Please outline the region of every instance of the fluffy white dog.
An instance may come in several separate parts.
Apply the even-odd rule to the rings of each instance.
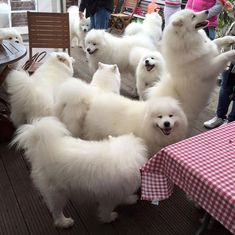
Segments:
[[[17,130],[17,135],[11,144],[16,143],[25,150],[26,159],[31,163],[32,169],[31,176],[34,183],[41,193],[53,217],[55,225],[64,228],[72,226],[74,222],[72,218],[66,218],[63,213],[63,209],[70,194],[74,194],[82,199],[81,195],[94,197],[99,204],[98,209],[98,217],[103,222],[109,222],[113,221],[118,217],[118,213],[113,210],[120,204],[131,204],[136,203],[138,197],[135,193],[141,185],[139,169],[146,161],[146,148],[141,139],[136,137],[132,134],[109,138],[101,141],[86,141],[79,139],[73,138],[63,124],[53,117],[45,117],[30,124],[24,125]]]
[[[145,35],[133,36],[118,37],[113,35],[103,30],[97,30],[93,29],[87,33],[85,40],[86,52],[90,69],[91,69],[91,72],[95,72],[98,67],[98,61],[107,64],[117,64],[118,67],[121,73],[128,71],[130,65],[129,62],[129,54],[132,48],[137,47],[141,47],[148,48],[154,50],[156,49],[156,45],[153,43],[149,37]]]
[[[136,82],[137,92],[139,96],[139,99],[142,100],[145,98],[145,92],[146,90],[154,85],[154,83],[158,82],[163,75],[165,68],[165,64],[164,60],[162,56],[159,52],[155,51],[151,52],[148,52],[144,54],[140,60],[136,69]]]
[[[162,52],[166,65],[166,69],[169,75],[161,79],[161,80],[154,88],[150,88],[149,97],[156,97],[166,95],[171,96],[179,100],[190,123],[196,119],[198,115],[206,105],[212,91],[216,83],[216,79],[220,73],[224,70],[228,62],[235,59],[235,50],[222,53],[219,52],[218,48],[225,43],[235,43],[235,37],[225,37],[218,40],[212,41],[208,38],[203,30],[199,30],[207,25],[207,20],[208,12],[206,11],[196,13],[190,10],[183,10],[176,13],[172,16],[170,21],[163,33],[162,44]]]
[[[89,18],[80,19],[78,13],[79,13],[79,9],[78,6],[70,6],[68,9],[70,25],[70,35],[71,43],[72,45],[72,41],[76,38],[78,43],[80,43],[80,45],[85,51],[85,37],[87,33],[90,29],[91,23]]]
[[[23,43],[23,40],[21,35],[16,29],[12,28],[1,28],[0,31],[0,44],[2,40],[8,40],[18,43]]]
[[[73,70],[72,63],[75,60],[66,53],[62,52],[53,52],[47,59],[35,72],[31,77],[24,71],[20,71],[14,70],[7,76],[6,80],[7,86],[7,90],[10,95],[10,102],[12,111],[11,114],[11,118],[15,126],[17,127],[22,124],[30,122],[34,118],[44,116],[51,115],[52,110],[52,106],[54,101],[53,95],[58,86],[73,75]]]
[[[97,93],[89,87],[78,81],[67,82],[61,85],[60,90],[56,99],[56,115],[75,136],[79,136],[91,140],[99,140],[105,138],[109,135],[117,136],[119,135],[132,133],[143,139],[148,147],[150,156],[165,146],[176,142],[184,138],[187,130],[187,120],[177,101],[170,97],[161,97],[146,101],[138,101],[129,99],[110,92]]]
[[[161,40],[162,36],[162,17],[156,12],[152,12],[154,13],[146,14],[144,21],[142,22],[144,23],[139,23],[133,22],[126,27],[124,33],[124,35],[135,35],[138,37],[143,34],[148,36],[152,41],[155,45],[156,44]]]
[[[121,78],[119,70],[117,66],[118,65],[114,65],[104,64],[100,62],[99,61],[97,71],[95,72],[92,78],[91,85],[99,88],[104,91],[108,91],[120,94]]]

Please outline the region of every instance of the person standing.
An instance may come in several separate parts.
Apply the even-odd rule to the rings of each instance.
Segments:
[[[223,6],[222,5],[221,0],[188,0],[185,8],[188,9],[190,9],[196,12],[207,10],[209,11],[208,20],[208,26],[205,28],[204,29],[208,37],[212,40],[214,40],[216,35],[216,28],[218,25],[218,16],[222,10]]]
[[[182,2],[181,0],[165,0],[164,11],[164,22],[166,27],[169,21],[170,16],[174,14],[176,12],[181,10],[181,6]]]
[[[113,10],[114,5],[114,1],[112,0],[81,0],[81,2],[79,8],[79,16],[80,18],[84,18],[84,9],[86,13],[85,16],[87,17],[85,18],[90,17],[91,21],[91,28],[96,29],[107,29],[108,27],[109,19],[111,14]]]

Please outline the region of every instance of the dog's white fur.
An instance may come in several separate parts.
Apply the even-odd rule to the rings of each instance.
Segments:
[[[86,52],[90,69],[92,73],[96,71],[98,67],[98,61],[107,64],[117,64],[118,67],[121,73],[128,71],[130,65],[129,62],[129,54],[132,48],[137,47],[143,47],[148,48],[153,50],[156,49],[156,45],[151,41],[148,36],[144,35],[137,36],[132,36],[118,37],[111,34],[103,30],[99,30],[91,29],[87,34],[85,40]]]
[[[23,40],[21,34],[14,28],[0,28],[0,43],[3,40],[8,40],[18,43],[23,43]]]
[[[137,92],[139,96],[139,99],[143,100],[145,97],[145,91],[149,88],[153,86],[156,82],[158,82],[163,75],[165,68],[165,63],[163,57],[159,52],[155,51],[151,52],[148,52],[144,54],[140,60],[136,69],[136,82]]]
[[[104,91],[113,92],[119,94],[120,94],[121,78],[119,70],[117,66],[117,65],[104,64],[100,62],[99,61],[97,71],[95,72],[92,78],[91,85],[99,88]]]
[[[165,76],[161,80],[155,87],[149,89],[149,97],[156,97],[166,95],[173,97],[179,100],[189,121],[189,124],[196,119],[198,115],[204,108],[216,83],[216,79],[220,73],[224,70],[228,62],[235,59],[235,50],[222,53],[219,52],[217,43],[210,40],[205,33],[198,24],[204,22],[207,18],[207,12],[205,11],[196,13],[190,10],[185,9],[172,15],[171,20],[163,32],[162,47],[162,51],[166,64],[166,69],[169,74]],[[227,38],[223,39],[220,39],[220,44],[226,43]],[[235,41],[235,37],[233,37],[233,44]]]
[[[162,36],[162,17],[156,12],[152,12],[154,13],[146,14],[144,21],[142,22],[144,23],[139,23],[133,22],[126,27],[124,33],[124,35],[134,35],[138,37],[143,34],[148,36],[152,41],[155,45],[156,44],[161,40]]]
[[[69,15],[70,27],[70,33],[71,45],[73,41],[76,37],[77,42],[81,44],[80,45],[85,51],[85,37],[87,33],[90,29],[91,25],[90,18],[86,18],[80,19],[79,14],[79,10],[78,6],[70,6],[67,11],[68,11]]]
[[[78,198],[82,195],[94,197],[99,202],[98,213],[99,219],[103,222],[109,222],[113,221],[118,217],[118,213],[113,210],[120,204],[131,204],[136,203],[138,197],[135,194],[140,186],[140,174],[139,169],[146,161],[146,148],[141,139],[136,137],[132,134],[109,138],[101,141],[87,141],[73,138],[63,124],[53,117],[45,117],[40,120],[36,120],[31,124],[24,125],[17,130],[17,134],[12,144],[16,143],[25,150],[26,159],[31,163],[32,169],[31,176],[34,183],[41,193],[53,217],[55,225],[64,228],[72,226],[74,222],[72,218],[66,218],[63,213],[63,209],[70,194],[75,194]]]
[[[6,80],[7,86],[7,90],[10,95],[11,113],[11,118],[15,126],[17,127],[22,124],[30,122],[32,119],[43,116],[51,115],[54,98],[53,96],[58,86],[73,75],[73,69],[72,64],[74,60],[67,54],[63,52],[53,52],[41,66],[36,70],[32,76],[30,76],[24,71],[20,71],[14,70],[7,76]]]
[[[129,99],[110,92],[97,93],[93,90],[89,86],[78,81],[69,81],[66,83],[61,85],[60,90],[56,99],[56,110],[55,114],[75,136],[79,136],[91,140],[99,140],[105,138],[109,135],[117,136],[124,134],[132,133],[143,139],[148,147],[149,152],[149,156],[158,151],[165,146],[176,142],[184,138],[187,130],[187,120],[177,101],[170,97],[160,97],[156,99],[145,101],[138,101]],[[169,129],[165,126],[164,128],[165,122],[169,122]],[[168,129],[170,133],[166,133]]]

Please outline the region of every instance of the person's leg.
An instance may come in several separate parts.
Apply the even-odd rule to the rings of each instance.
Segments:
[[[91,29],[95,29],[95,16],[93,15],[94,16],[90,16],[90,17],[91,27],[90,25]]]
[[[214,27],[209,27],[208,29],[209,35],[208,35],[211,40],[214,40],[216,35],[216,31]]]
[[[235,101],[233,101],[232,106],[231,112],[229,113],[228,118],[228,122],[230,122],[235,121]]]
[[[222,75],[222,81],[220,90],[219,95],[218,104],[216,113],[219,118],[226,119],[226,117],[231,100],[230,101],[230,96],[232,92],[232,87],[228,85],[228,81],[229,73],[231,72],[225,71],[224,71]]]
[[[111,13],[111,12],[104,8],[99,8],[97,12],[96,12],[94,16],[95,18],[95,29],[107,29],[108,27],[109,20]]]

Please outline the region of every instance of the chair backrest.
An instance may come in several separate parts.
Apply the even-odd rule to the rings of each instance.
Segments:
[[[134,14],[136,8],[137,8],[139,1],[137,0],[124,0],[124,2],[122,6],[122,12],[129,11],[130,11],[130,13]]]
[[[68,51],[68,54],[70,54],[70,40],[69,21],[69,17],[68,13],[57,13],[37,12],[27,12],[28,28],[29,34],[29,59],[31,62],[32,54],[32,48],[61,48]]]

